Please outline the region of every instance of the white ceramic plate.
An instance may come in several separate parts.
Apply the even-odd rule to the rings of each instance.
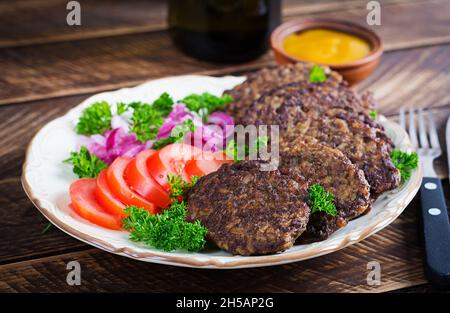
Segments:
[[[76,178],[69,166],[62,163],[75,148],[77,137],[74,131],[74,126],[82,110],[93,102],[105,100],[112,104],[120,101],[129,102],[137,100],[151,102],[166,90],[174,99],[179,99],[191,93],[209,92],[218,95],[224,91],[244,81],[246,77],[234,77],[230,76],[219,78],[204,76],[180,76],[154,80],[135,87],[97,94],[86,100],[63,116],[52,121],[46,125],[38,132],[29,145],[23,171],[22,182],[27,195],[44,216],[59,228],[70,235],[98,248],[117,254],[148,262],[200,268],[242,268],[275,265],[308,259],[336,251],[364,239],[385,227],[399,216],[418,191],[422,177],[422,167],[415,170],[408,182],[397,189],[382,195],[374,204],[370,213],[350,222],[346,227],[337,231],[328,239],[324,241],[305,245],[297,245],[287,251],[275,255],[246,257],[240,256],[233,256],[221,250],[204,251],[199,253],[176,252],[168,253],[137,244],[129,240],[127,232],[113,231],[99,227],[74,215],[69,208],[69,186]],[[411,150],[411,144],[407,135],[400,126],[381,117],[381,122],[398,148],[404,150]]]

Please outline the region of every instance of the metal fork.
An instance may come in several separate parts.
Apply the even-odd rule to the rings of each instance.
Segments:
[[[427,131],[425,114],[422,109],[418,109],[418,117],[419,133],[417,134],[416,128],[415,109],[411,108],[409,114],[408,132],[412,143],[419,156],[419,160],[422,164],[424,169],[424,177],[420,188],[421,206],[423,225],[423,240],[425,252],[424,259],[425,272],[429,281],[435,285],[440,286],[448,286],[450,283],[450,227],[442,184],[435,171],[433,165],[433,161],[441,155],[442,151],[440,146],[435,122],[431,111],[428,111],[428,129]],[[406,121],[404,107],[400,111],[400,124],[406,130]]]

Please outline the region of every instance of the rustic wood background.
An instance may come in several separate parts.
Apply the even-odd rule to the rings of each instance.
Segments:
[[[167,34],[165,1],[134,0],[127,1],[113,0],[82,1],[82,27],[68,27],[65,22],[67,0],[20,0],[15,1],[0,1],[0,25],[9,25],[0,29],[0,162],[0,283],[0,291],[15,292],[75,292],[98,291],[133,292],[209,292],[213,291],[300,292],[340,292],[433,291],[424,278],[421,259],[422,253],[419,237],[418,202],[416,198],[395,222],[369,239],[335,253],[307,261],[273,267],[228,271],[188,269],[144,263],[103,252],[79,241],[54,228],[43,234],[47,221],[33,206],[24,193],[19,180],[26,147],[34,133],[47,122],[61,115],[93,93],[137,84],[150,79],[171,75],[194,73],[219,75],[249,71],[274,62],[271,52],[252,62],[232,66],[204,62],[187,57],[174,48]],[[372,27],[384,40],[386,52],[379,67],[371,77],[356,88],[360,90],[372,89],[379,103],[379,111],[395,120],[399,106],[428,108],[435,112],[442,136],[450,108],[450,0],[386,0],[382,3],[382,26]],[[365,23],[367,1],[353,0],[336,0],[304,1],[284,0],[283,15],[285,20],[301,17],[331,17]],[[72,260],[80,261],[82,269],[82,285],[71,287],[66,284],[66,263]],[[379,261],[382,268],[382,282],[380,286],[369,286],[366,282],[368,261]],[[437,164],[450,201],[446,160],[444,156]]]

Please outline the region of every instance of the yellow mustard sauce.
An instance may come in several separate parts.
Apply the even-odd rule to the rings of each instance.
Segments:
[[[370,54],[371,48],[370,44],[360,37],[342,32],[326,29],[311,29],[296,33],[290,34],[284,39],[283,48],[288,55],[298,58],[302,60],[317,63],[336,65],[358,60],[363,58]]]

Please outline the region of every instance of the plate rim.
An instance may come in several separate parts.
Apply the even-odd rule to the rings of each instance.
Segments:
[[[289,249],[281,253],[269,255],[241,257],[239,259],[222,261],[224,258],[231,259],[235,256],[211,256],[203,260],[173,254],[169,252],[149,250],[145,252],[139,252],[127,247],[116,248],[107,241],[99,239],[78,230],[62,221],[50,211],[34,193],[28,180],[26,168],[29,160],[31,147],[43,129],[66,118],[76,108],[87,102],[91,97],[89,97],[69,110],[65,114],[50,121],[44,125],[36,132],[26,148],[26,156],[22,167],[21,184],[27,196],[40,213],[60,230],[85,243],[111,253],[142,261],[184,267],[212,269],[228,269],[273,266],[310,259],[334,252],[361,241],[369,237],[392,223],[404,210],[416,195],[420,187],[423,176],[423,169],[420,161],[416,171],[407,184],[413,187],[403,199],[400,208],[388,216],[385,220],[374,222],[368,227],[347,234],[341,239],[340,243],[329,248],[317,246],[306,251],[302,250],[288,253]],[[401,131],[408,141],[408,145],[412,147],[405,130],[396,123],[391,121],[380,115],[379,120],[390,125],[397,131]],[[178,77],[194,76],[201,77],[212,77],[204,75],[183,75]],[[155,80],[150,80],[134,87],[138,87]],[[111,92],[133,88],[122,88]]]

